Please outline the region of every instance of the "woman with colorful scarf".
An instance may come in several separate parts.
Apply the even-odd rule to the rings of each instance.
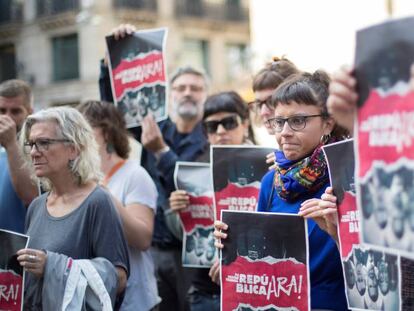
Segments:
[[[275,131],[275,136],[280,148],[276,153],[276,166],[274,170],[268,172],[262,180],[258,206],[258,211],[265,212],[274,212],[298,214],[303,201],[313,198],[320,198],[329,184],[329,176],[326,161],[321,147],[325,144],[339,140],[346,136],[346,131],[336,125],[334,120],[328,115],[326,104],[328,95],[329,77],[321,70],[314,73],[300,73],[292,76],[278,87],[272,96],[272,102],[275,107],[275,117],[269,121]],[[311,304],[312,310],[347,310],[342,269],[338,249],[335,242],[326,232],[319,228],[314,220],[308,219],[310,277],[311,285]],[[222,240],[227,237],[223,230],[227,230],[227,225],[221,222],[216,222],[215,236]],[[215,246],[222,248],[223,244],[217,241]]]

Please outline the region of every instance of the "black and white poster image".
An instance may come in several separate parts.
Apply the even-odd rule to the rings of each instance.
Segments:
[[[394,166],[385,166],[375,165],[366,179],[362,179],[360,184],[361,190],[362,222],[362,242],[393,249],[409,256],[413,256],[414,246],[414,178],[413,170],[404,165]]]
[[[167,34],[167,28],[161,28],[157,29],[151,29],[133,32],[133,35],[117,40],[112,35],[106,37],[107,48],[109,56],[109,66],[112,90],[114,101],[118,108],[124,116],[128,128],[139,126],[143,118],[151,113],[157,121],[164,120],[167,116],[167,90],[168,86],[166,74],[166,62],[165,49]]]
[[[343,262],[345,278],[346,278],[346,293],[348,298],[349,308],[357,310],[374,310],[395,311],[400,310],[400,286],[399,257],[396,255],[388,254],[380,251],[354,246],[353,250],[348,259]]]
[[[210,166],[208,163],[186,162],[179,161],[176,164],[174,175],[176,189],[185,190],[189,198],[189,205],[184,209],[179,211],[179,215],[183,230],[183,239],[182,260],[183,266],[188,267],[209,268],[218,258],[218,252],[214,245],[214,235],[213,237],[214,225],[213,189]]]
[[[0,311],[18,311],[23,310],[23,300],[24,278],[24,270],[17,260],[17,251],[21,249],[26,248],[30,237],[21,234],[0,229]]]

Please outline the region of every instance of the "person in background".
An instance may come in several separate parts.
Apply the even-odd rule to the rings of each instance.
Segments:
[[[95,138],[98,144],[101,161],[101,169],[104,174],[103,184],[113,196],[122,221],[124,230],[129,246],[130,276],[128,280],[126,291],[121,310],[128,310],[145,311],[152,310],[161,300],[158,295],[153,259],[149,250],[152,238],[156,207],[157,191],[154,183],[148,173],[140,166],[138,161],[128,160],[129,151],[128,134],[123,117],[114,105],[97,101],[87,101],[76,107],[86,118],[94,130]]]
[[[347,132],[336,124],[333,118],[328,115],[326,103],[328,95],[329,76],[320,70],[312,74],[308,73],[295,74],[281,84],[272,95],[272,101],[275,107],[275,118],[268,120],[274,129],[276,138],[281,150],[276,152],[276,167],[265,175],[262,181],[259,197],[258,211],[265,212],[279,212],[297,214],[301,215],[300,208],[302,203],[311,198],[320,198],[329,183],[329,176],[326,162],[322,149],[323,145],[342,139],[347,136]],[[328,234],[318,227],[311,218],[308,222],[309,256],[311,292],[311,308],[327,310],[347,310],[344,283],[340,258],[336,243]],[[215,237],[219,239],[216,243],[216,247],[223,248],[227,236],[223,231],[227,230],[228,226],[222,222],[216,221]]]
[[[249,112],[247,106],[243,100],[236,92],[231,91],[229,92],[224,92],[209,96],[205,102],[203,120],[203,125],[208,137],[208,141],[210,145],[232,145],[253,144],[254,140],[252,134],[249,117]],[[189,298],[191,311],[209,311],[220,310],[220,287],[217,285],[219,277],[219,262],[217,261],[211,268],[209,272],[207,269],[196,269],[192,281],[192,286],[189,292]],[[188,193],[184,190],[176,190],[171,193],[169,200],[171,209],[178,221],[178,212],[188,207],[189,203],[189,198]],[[210,153],[208,148],[205,153],[195,160],[198,162],[209,162]],[[182,236],[182,231],[177,233],[177,236]]]
[[[185,310],[189,308],[186,297],[191,281],[191,270],[182,267],[181,256],[181,242],[172,233],[165,220],[166,212],[170,209],[168,199],[171,192],[175,190],[173,176],[176,161],[193,161],[206,150],[207,142],[201,122],[205,100],[207,96],[208,86],[208,79],[202,72],[188,66],[180,68],[170,76],[170,98],[174,122],[169,118],[157,124],[151,114],[145,117],[140,128],[130,129],[134,137],[142,143],[143,149],[141,163],[151,176],[155,183],[159,194],[157,202],[157,210],[151,252],[152,250],[155,263],[159,294],[162,300],[160,307],[161,311]],[[101,101],[113,102],[110,85],[109,72],[107,67],[102,62],[100,80]],[[117,41],[135,32],[135,27],[131,25],[121,25],[111,32]]]
[[[274,135],[274,130],[268,120],[274,117],[274,107],[271,100],[271,97],[276,88],[288,77],[299,72],[295,65],[289,60],[283,57],[282,58],[274,57],[272,62],[269,63],[256,74],[253,79],[253,84],[252,86],[255,98],[254,101],[247,103],[250,109],[255,112],[255,114],[260,116],[261,121],[264,125],[269,135]]]
[[[21,140],[22,150],[26,156],[26,160],[36,179],[40,179],[46,192],[37,198],[30,204],[26,218],[26,234],[30,236],[28,248],[19,250],[17,259],[26,271],[24,303],[26,310],[42,310],[42,295],[52,293],[43,293],[43,287],[49,285],[43,282],[45,271],[54,271],[48,256],[53,256],[50,252],[76,259],[91,259],[102,257],[109,261],[116,269],[118,276],[118,294],[124,293],[129,269],[128,250],[120,219],[109,193],[97,184],[101,176],[98,148],[91,128],[84,117],[76,109],[65,107],[57,107],[42,110],[28,117],[21,131]]]
[[[17,140],[17,136],[27,116],[32,113],[32,94],[30,86],[25,82],[21,80],[8,80],[0,83],[0,229],[10,230],[16,232],[23,233],[26,208],[30,203],[38,194],[38,189],[36,184],[31,180],[29,171],[23,167],[23,160],[21,156]]]
[[[254,101],[248,103],[249,109],[253,111],[255,116],[259,116],[261,122],[265,127],[269,135],[274,135],[274,130],[268,120],[274,117],[274,107],[271,100],[271,96],[277,87],[288,77],[299,72],[296,66],[289,60],[283,57],[282,58],[274,57],[272,62],[269,63],[256,74],[253,79],[253,84],[252,86],[255,98]],[[275,163],[275,153],[270,153],[267,157],[267,163],[271,164],[270,169],[273,168],[273,164]]]

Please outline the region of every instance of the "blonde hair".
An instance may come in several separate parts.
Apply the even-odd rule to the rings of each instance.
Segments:
[[[23,126],[20,136],[20,144],[23,150],[24,143],[28,140],[32,126],[37,123],[46,122],[55,122],[57,129],[57,134],[60,138],[68,140],[67,144],[72,144],[79,153],[78,157],[74,160],[73,165],[67,165],[80,185],[84,184],[89,181],[94,181],[98,182],[102,177],[100,166],[100,157],[98,151],[98,146],[96,142],[92,128],[82,114],[74,108],[68,107],[53,107],[38,112],[29,116]],[[35,180],[40,180],[43,186],[48,190],[52,187],[50,180],[46,178],[38,178],[32,173]],[[25,159],[27,165],[32,169],[31,157],[26,154]]]

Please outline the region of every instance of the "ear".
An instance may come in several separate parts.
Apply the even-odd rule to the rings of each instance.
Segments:
[[[328,117],[324,122],[324,135],[330,135],[334,128],[336,123],[334,119],[332,117]]]
[[[70,157],[71,160],[74,160],[79,157],[80,151],[76,148],[74,144],[71,144],[67,147],[69,147]]]

